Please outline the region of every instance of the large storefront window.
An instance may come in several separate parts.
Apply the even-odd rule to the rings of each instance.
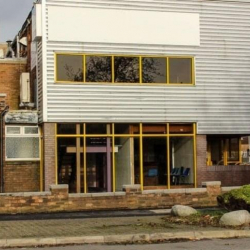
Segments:
[[[100,124],[87,124],[57,124],[57,178],[59,184],[68,184],[70,192],[75,193],[83,192],[88,193],[122,191],[123,185],[140,184],[142,189],[174,188],[180,185],[187,187],[194,187],[196,182],[195,177],[195,155],[194,151],[195,143],[195,124]]]
[[[250,164],[249,144],[250,144],[249,136],[208,136],[207,141],[207,164],[208,166],[217,165],[233,165]]]

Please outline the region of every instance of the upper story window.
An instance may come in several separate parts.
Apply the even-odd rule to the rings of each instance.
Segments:
[[[6,126],[6,160],[39,160],[40,158],[40,139],[39,128],[36,126]]]
[[[57,53],[56,56],[56,68],[55,81],[63,83],[113,83],[156,84],[167,84],[194,85],[195,80],[194,77],[194,57],[185,57],[177,56],[179,57],[167,56],[163,57],[151,56],[101,55],[64,54]]]

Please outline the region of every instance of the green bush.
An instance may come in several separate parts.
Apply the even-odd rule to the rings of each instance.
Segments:
[[[235,189],[223,194],[223,195],[218,196],[217,199],[219,206],[220,206],[227,209],[228,210],[239,210],[244,209],[250,211],[250,185],[247,185],[243,186],[239,189]]]

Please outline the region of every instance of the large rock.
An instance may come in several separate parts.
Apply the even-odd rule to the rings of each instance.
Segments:
[[[227,213],[222,216],[220,220],[220,224],[226,226],[238,226],[249,225],[250,221],[250,215],[248,211],[246,210],[238,210],[240,211],[235,211]]]
[[[189,216],[197,213],[197,209],[196,211],[194,208],[187,206],[180,205],[176,205],[172,207],[171,212],[172,215],[183,217]]]

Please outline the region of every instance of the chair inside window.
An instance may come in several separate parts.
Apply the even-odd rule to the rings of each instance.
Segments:
[[[184,184],[185,183],[185,179],[187,179],[187,176],[188,178],[190,172],[190,168],[185,168],[183,172],[180,176],[180,183]]]

